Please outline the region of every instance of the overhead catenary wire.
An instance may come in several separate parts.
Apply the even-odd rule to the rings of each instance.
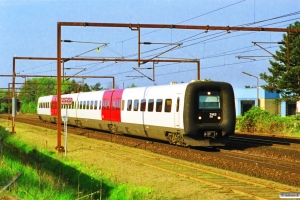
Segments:
[[[221,32],[220,34],[219,32],[220,36],[210,38],[206,40],[205,40],[195,43],[187,45],[183,45],[182,47],[178,48],[179,49],[187,48],[187,47],[198,44],[202,42],[205,43],[206,41],[206,43],[210,41],[210,42],[213,41],[218,41],[216,40],[212,40],[218,37],[221,37],[223,35],[227,35],[227,33],[225,33],[225,34]],[[149,50],[146,52],[141,52],[145,54],[156,50]],[[296,14],[300,14],[297,12],[293,14],[292,12],[289,16],[295,15]],[[272,19],[264,20],[262,21],[274,20],[275,18],[270,18]],[[255,22],[255,24],[261,23],[260,20],[259,22]],[[284,15],[284,17],[288,16],[289,15]],[[275,17],[277,18],[275,19],[281,18],[279,17]],[[195,36],[190,36],[192,37],[188,37],[191,38]],[[182,39],[184,40],[188,39],[186,38],[187,39]],[[268,25],[263,25],[266,26]],[[160,49],[155,49],[158,50]],[[290,21],[289,19],[288,21]],[[277,23],[279,23],[278,21]],[[203,34],[202,32],[201,34]],[[221,38],[220,40],[222,40]],[[192,39],[191,41],[193,41]],[[115,53],[117,53],[116,51]]]

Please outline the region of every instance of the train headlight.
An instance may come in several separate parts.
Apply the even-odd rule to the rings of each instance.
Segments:
[[[201,120],[203,118],[200,116],[198,116],[198,119]]]
[[[217,119],[220,120],[221,120],[221,116],[218,116]]]

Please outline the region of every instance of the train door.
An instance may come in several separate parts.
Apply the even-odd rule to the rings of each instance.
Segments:
[[[114,90],[112,94],[111,103],[111,121],[118,122],[122,121],[121,120],[121,102],[122,94],[124,89],[120,89],[118,90]]]
[[[174,120],[174,126],[180,128],[180,114],[182,111],[180,109],[180,97],[178,96],[175,102],[176,102],[175,105]]]
[[[105,91],[103,95],[102,104],[102,120],[112,121],[111,120],[111,99],[113,91],[111,90],[107,90],[109,91]]]
[[[51,111],[51,116],[57,116],[57,96],[53,96],[51,100],[51,109],[50,107]]]

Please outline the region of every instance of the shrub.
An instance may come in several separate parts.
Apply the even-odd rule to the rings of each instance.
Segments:
[[[288,120],[284,117],[269,113],[268,111],[263,110],[259,107],[255,106],[253,106],[250,110],[246,112],[244,116],[238,118],[237,128],[241,131],[253,132],[270,133],[281,133],[281,134],[286,132],[288,128],[291,128],[291,124],[286,122],[290,120]]]

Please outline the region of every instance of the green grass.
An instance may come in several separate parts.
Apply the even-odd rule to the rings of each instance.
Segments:
[[[7,184],[17,173],[22,172],[22,174],[15,183],[10,186],[5,192],[0,194],[0,199],[8,194],[23,199],[75,199],[79,197],[84,197],[81,199],[116,199],[120,200],[139,199],[157,199],[151,189],[127,184],[123,184],[117,185],[105,179],[106,175],[95,172],[89,166],[85,166],[81,163],[77,161],[72,161],[67,158],[57,159],[59,155],[45,150],[38,151],[33,147],[26,144],[18,140],[12,135],[5,131],[3,127],[0,127],[0,137],[4,139],[4,150],[0,162],[0,188]],[[98,191],[99,192],[90,196],[89,195]]]
[[[14,176],[20,172],[22,172],[21,176],[0,196],[3,198],[7,194],[18,197],[18,198],[27,199],[76,199],[77,191],[73,189],[64,182],[61,181],[54,176],[39,169],[34,168],[30,165],[25,164],[21,161],[15,156],[5,151],[5,155],[1,157],[0,172],[0,186],[6,185]]]

